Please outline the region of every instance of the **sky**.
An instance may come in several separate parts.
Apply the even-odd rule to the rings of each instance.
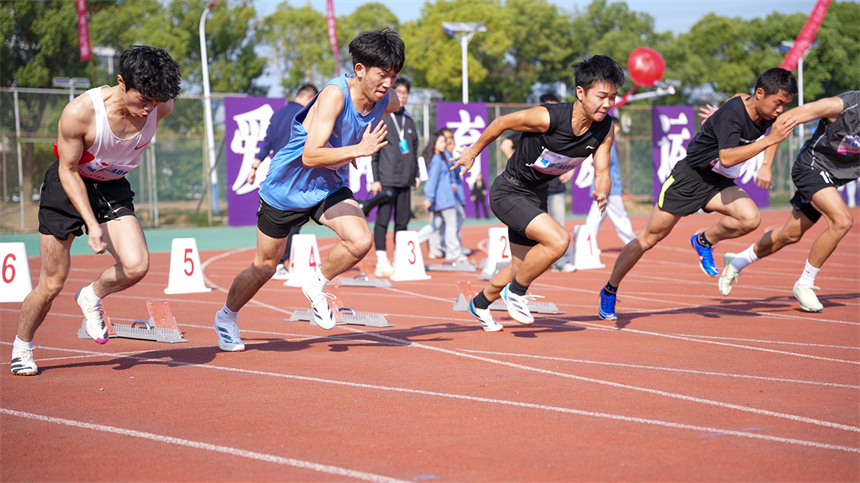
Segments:
[[[816,0],[624,0],[630,10],[650,14],[655,20],[655,32],[685,33],[704,16],[711,13],[727,17],[740,17],[744,19],[763,18],[776,11],[787,14],[800,13],[808,15],[816,4]],[[425,1],[421,0],[373,0],[385,5],[397,16],[401,23],[417,20]],[[351,14],[358,6],[371,2],[366,0],[334,0],[335,15],[340,16]],[[565,12],[584,11],[593,0],[549,0]],[[269,16],[283,0],[252,0],[260,17]],[[288,4],[294,7],[303,7],[308,1],[312,8],[325,13],[326,0],[289,0]],[[264,84],[273,84],[268,95],[277,96],[281,95],[281,89],[274,77],[266,75],[263,80]],[[616,0],[607,0],[611,3]]]

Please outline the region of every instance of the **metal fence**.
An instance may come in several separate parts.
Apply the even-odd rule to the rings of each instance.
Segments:
[[[176,100],[173,113],[160,123],[156,139],[146,150],[143,164],[127,176],[136,193],[135,202],[138,216],[145,227],[226,225],[226,179],[223,122],[223,98],[232,94],[213,94],[216,130],[215,135],[218,181],[217,210],[212,201],[204,130],[203,97],[183,95]],[[45,172],[55,158],[52,149],[57,136],[57,124],[63,109],[72,96],[82,93],[61,89],[0,88],[0,220],[0,233],[36,231],[39,189]],[[630,195],[629,206],[635,213],[638,204],[642,212],[650,209],[653,183],[652,140],[652,119],[650,106],[626,106],[619,111],[624,128],[618,147],[625,193]],[[774,164],[774,188],[771,193],[771,206],[786,205],[791,193],[790,167],[799,141],[794,133],[780,149]],[[422,148],[425,139],[436,127],[436,112],[434,103],[410,103],[408,107],[418,126]],[[504,136],[488,147],[491,179],[504,169],[505,159],[498,147]],[[488,105],[488,123],[497,117],[531,106],[524,104],[492,104]]]

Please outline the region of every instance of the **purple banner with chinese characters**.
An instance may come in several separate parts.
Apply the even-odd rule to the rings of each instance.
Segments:
[[[487,108],[485,103],[471,103],[439,102],[437,106],[437,129],[449,128],[453,133],[457,151],[476,142],[487,126]],[[479,174],[483,174],[486,186],[490,186],[492,182],[486,174],[489,170],[488,152],[484,149],[475,160],[473,167],[463,178],[464,199],[466,200],[465,209],[467,217],[475,217],[475,205],[469,202],[472,188]]]
[[[226,97],[224,101],[225,119],[225,149],[227,182],[228,226],[239,226],[256,225],[256,214],[259,204],[258,188],[268,172],[270,160],[268,156],[257,170],[257,175],[254,184],[248,184],[247,179],[266,133],[272,114],[285,105],[285,100],[281,98],[241,97]]]
[[[572,179],[571,188],[571,212],[575,215],[587,215],[593,201],[592,188],[594,181],[594,177],[593,156],[590,156],[577,167]]]
[[[655,202],[658,198],[663,184],[670,174],[672,169],[677,162],[685,158],[688,146],[695,133],[695,127],[696,117],[692,106],[654,106],[652,113],[654,178],[653,195]],[[740,165],[726,169],[724,175],[734,179],[739,187],[741,187],[760,208],[769,206],[769,195],[767,190],[758,187],[755,183],[755,178],[764,159],[765,154],[761,153]]]

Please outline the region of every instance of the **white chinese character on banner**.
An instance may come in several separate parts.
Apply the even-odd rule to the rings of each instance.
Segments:
[[[365,178],[365,189],[369,191],[370,186],[373,182],[372,163],[372,156],[364,156],[362,157],[355,158],[355,168],[351,163],[349,167],[349,189],[355,193],[361,190],[361,179],[363,175]]]
[[[590,189],[594,182],[594,175],[593,156],[590,156],[580,164],[580,168],[574,181],[575,186],[581,189]]]
[[[460,109],[459,111],[460,121],[447,122],[445,126],[453,131],[454,140],[457,148],[475,143],[486,127],[486,121],[482,116],[478,115],[472,120],[468,111]],[[477,175],[481,173],[481,154],[479,153],[476,157],[472,168],[467,175],[466,180],[469,186],[473,186]]]
[[[687,141],[692,137],[688,128],[684,127],[680,133],[666,133],[657,143],[660,148],[660,163],[657,174],[661,184],[668,178],[674,165],[686,156],[686,150],[683,143]],[[685,123],[687,117],[683,113],[679,118],[667,122],[680,121],[682,116]],[[661,115],[661,124],[666,116]]]
[[[268,104],[264,104],[253,110],[234,116],[233,120],[238,124],[230,145],[231,152],[242,156],[242,162],[237,176],[232,186],[232,190],[239,195],[245,194],[259,188],[260,183],[264,180],[268,171],[270,160],[268,156],[258,168],[255,182],[252,186],[246,183],[249,174],[255,161],[255,156],[259,149],[259,144],[263,141],[273,113],[273,108]]]

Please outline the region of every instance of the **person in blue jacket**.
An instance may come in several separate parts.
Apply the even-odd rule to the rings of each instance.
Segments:
[[[422,228],[418,234],[418,242],[422,243],[428,240],[432,234],[444,229],[445,257],[448,262],[464,262],[457,228],[458,206],[459,202],[452,188],[449,167],[446,156],[446,137],[442,131],[438,131],[430,137],[422,155],[423,159],[427,162],[427,172],[428,178],[424,187],[425,197],[424,206],[427,211],[432,213],[431,223]]]

